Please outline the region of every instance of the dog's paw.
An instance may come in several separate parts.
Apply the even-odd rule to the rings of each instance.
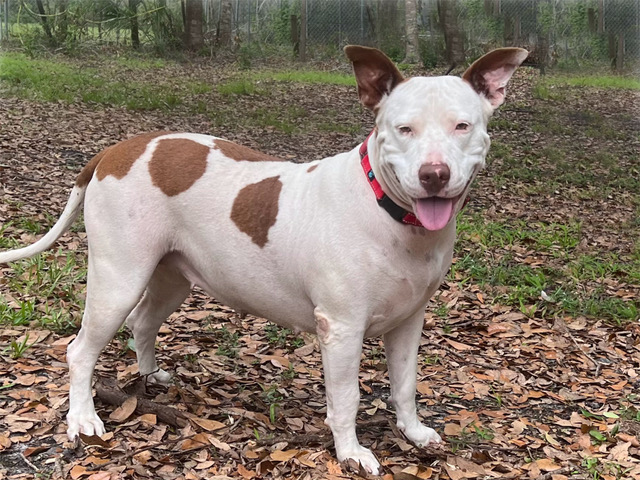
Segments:
[[[85,414],[75,415],[71,414],[67,415],[67,422],[68,426],[67,431],[67,435],[70,440],[74,440],[80,433],[91,436],[92,435],[102,436],[105,432],[104,424],[95,412]]]
[[[337,457],[341,461],[349,460],[350,459],[360,463],[361,466],[369,473],[375,475],[381,475],[381,467],[374,454],[368,449],[359,445],[351,451],[345,452],[340,452],[343,453]]]
[[[418,423],[411,427],[402,429],[405,436],[418,447],[423,447],[433,443],[441,443],[442,439],[436,431],[419,423]]]
[[[160,368],[155,371],[145,376],[148,383],[151,384],[155,384],[168,385],[172,379],[171,374]]]

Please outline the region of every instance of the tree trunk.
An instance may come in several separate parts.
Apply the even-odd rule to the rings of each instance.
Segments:
[[[391,49],[397,45],[398,19],[398,0],[377,0],[377,26],[376,30],[377,34],[377,47],[388,53]]]
[[[204,15],[202,0],[186,0],[185,10],[185,44],[188,49],[196,51],[201,49],[204,45],[203,26],[203,13]]]
[[[42,0],[36,0],[36,4],[42,25],[46,35],[50,40],[53,40],[53,37],[51,29],[47,20],[46,14],[44,8]]]
[[[69,27],[68,4],[68,0],[57,0],[57,4],[58,10],[57,15],[58,17],[56,23],[56,36],[58,44],[62,44],[68,39],[69,35]]]
[[[615,61],[615,69],[616,73],[622,73],[624,67],[625,47],[625,39],[624,35],[620,32],[617,39],[617,45]]]
[[[602,35],[605,31],[604,14],[604,0],[598,0],[598,14],[597,33]]]
[[[231,0],[222,0],[221,3],[220,17],[218,27],[218,31],[217,40],[219,45],[226,46],[230,46],[232,41],[232,16],[233,12]]]
[[[300,40],[299,29],[299,23],[298,16],[294,14],[290,14],[290,30],[291,41],[293,45],[293,52],[296,58],[299,54],[299,44]]]
[[[453,65],[458,65],[464,62],[465,58],[464,47],[464,39],[458,24],[458,0],[438,0],[438,9],[440,24],[443,31],[445,40],[447,61]]]
[[[306,62],[306,51],[307,29],[307,0],[301,0],[301,17],[300,34],[299,57],[300,62]]]
[[[418,37],[417,6],[417,0],[405,0],[405,24],[406,42],[404,63],[417,63],[419,58],[418,49]]]
[[[128,3],[131,19],[130,25],[131,31],[131,37],[132,47],[135,49],[139,49],[140,45],[139,32],[138,16],[137,18],[139,0],[129,0]]]

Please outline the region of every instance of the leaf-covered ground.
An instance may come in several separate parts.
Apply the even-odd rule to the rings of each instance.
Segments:
[[[394,427],[383,345],[377,338],[366,342],[360,377],[362,400],[357,424],[361,442],[375,451],[389,478],[465,479],[469,478],[594,479],[640,478],[640,330],[637,319],[640,306],[640,129],[638,92],[562,86],[523,68],[510,89],[509,101],[492,122],[493,148],[487,168],[475,184],[471,201],[459,220],[459,236],[453,270],[427,309],[419,359],[418,398],[420,416],[446,439],[442,448],[415,448]],[[35,259],[0,268],[0,478],[164,479],[259,478],[358,478],[358,469],[336,462],[329,429],[323,423],[325,408],[320,355],[313,335],[296,336],[262,319],[243,317],[196,291],[163,327],[158,338],[159,362],[175,375],[171,387],[145,386],[138,376],[128,333],[124,328],[102,354],[96,372],[101,393],[95,404],[110,433],[72,445],[65,437],[68,383],[64,349],[74,337],[81,317],[86,265],[86,240],[81,222],[58,242],[59,248]],[[2,249],[31,242],[56,220],[80,167],[105,146],[138,133],[156,130],[185,130],[218,135],[295,161],[305,162],[353,148],[371,129],[373,118],[357,105],[354,86],[275,81],[265,75],[235,93],[216,88],[184,93],[182,102],[142,111],[81,100],[40,102],[16,84],[0,83],[0,165]],[[160,83],[178,91],[190,82],[223,85],[236,80],[239,73],[202,62],[191,64],[161,64],[145,69],[121,64],[111,74],[121,82]],[[103,59],[93,68],[107,69],[113,66]]]

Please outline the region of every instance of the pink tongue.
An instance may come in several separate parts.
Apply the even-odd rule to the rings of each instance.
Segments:
[[[428,230],[436,231],[445,227],[451,218],[453,207],[453,199],[442,198],[438,197],[431,197],[429,198],[419,199],[417,202],[416,215],[424,227]]]

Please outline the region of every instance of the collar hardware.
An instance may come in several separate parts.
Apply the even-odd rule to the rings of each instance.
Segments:
[[[375,195],[379,206],[385,210],[393,219],[401,223],[419,227],[424,227],[413,213],[406,210],[402,207],[398,205],[388,196],[384,192],[371,167],[367,149],[368,142],[375,130],[373,130],[362,144],[359,151],[364,172]]]
[[[368,152],[368,141],[376,130],[375,127],[361,145],[359,151],[361,159],[361,165],[378,202],[379,206],[385,210],[395,220],[404,224],[420,227],[424,227],[417,217],[413,213],[406,210],[397,204],[388,196],[384,192],[381,185],[377,180],[371,167]],[[462,208],[466,206],[470,198],[467,196],[464,201]]]

